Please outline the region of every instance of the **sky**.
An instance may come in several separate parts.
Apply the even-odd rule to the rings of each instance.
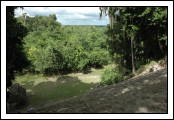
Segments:
[[[57,20],[63,25],[105,25],[109,24],[109,21],[108,16],[102,16],[101,20],[100,17],[100,12],[99,7],[24,7],[24,9],[22,10],[19,8],[15,10],[15,15],[16,17],[21,15],[23,13],[27,13],[28,16],[32,17],[37,15],[46,16],[50,15],[51,14],[56,14]]]

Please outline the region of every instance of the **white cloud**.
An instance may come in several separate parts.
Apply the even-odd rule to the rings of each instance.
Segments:
[[[82,14],[89,13],[99,13],[100,12],[98,7],[66,7],[62,9],[66,9],[64,10],[70,13],[78,13]]]
[[[59,22],[66,25],[67,24],[77,24],[78,26],[78,22],[80,24],[88,25],[86,24],[99,25],[104,25],[108,24],[108,17],[103,17],[100,21],[99,18],[99,14],[100,12],[99,7],[24,7],[24,9],[22,12],[21,9],[17,9],[15,13],[16,13],[16,16],[18,16],[25,12],[29,16],[33,16],[38,15],[47,16],[51,14],[56,14],[57,17]]]

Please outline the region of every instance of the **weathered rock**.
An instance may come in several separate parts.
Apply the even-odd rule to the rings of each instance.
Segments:
[[[100,98],[99,101],[104,101],[106,99],[104,98]]]
[[[18,109],[16,112],[17,113],[21,113]]]
[[[62,108],[56,111],[59,113],[63,113],[67,111],[69,109],[67,108]]]
[[[16,103],[17,105],[24,104],[26,101],[27,96],[26,89],[21,86],[17,83],[14,84],[14,85],[9,88],[8,95],[9,93],[7,101],[11,106],[12,103]]]
[[[28,108],[27,112],[30,113],[36,113],[34,109],[35,108]]]
[[[110,110],[102,110],[104,111],[99,111],[99,113],[112,113],[112,111]]]

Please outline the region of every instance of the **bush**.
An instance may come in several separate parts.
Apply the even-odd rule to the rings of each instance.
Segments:
[[[102,66],[102,64],[100,56],[98,52],[94,51],[95,52],[90,53],[89,57],[90,61],[90,66],[94,68],[98,68]]]
[[[142,65],[145,65],[145,62],[143,61],[137,61],[135,65],[135,66],[138,70]]]
[[[77,67],[79,68],[77,69],[85,73],[85,71],[86,73],[89,68],[89,60],[88,59],[84,59],[80,61]]]
[[[102,74],[101,80],[100,84],[103,85],[109,85],[120,82],[123,78],[123,76],[118,69],[108,68],[107,69],[106,68]]]
[[[164,57],[164,58],[158,61],[159,65],[162,66],[167,66],[167,56]]]

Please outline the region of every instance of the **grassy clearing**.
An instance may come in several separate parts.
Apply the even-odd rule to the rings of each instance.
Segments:
[[[19,83],[27,89],[28,101],[28,105],[31,106],[40,106],[54,102],[60,101],[63,100],[70,98],[74,96],[78,96],[78,95],[86,93],[92,90],[99,84],[101,75],[104,69],[108,67],[113,67],[113,65],[109,65],[105,66],[101,69],[91,69],[91,70],[88,74],[76,73],[66,74],[68,75],[56,76],[46,77],[40,74],[36,75],[31,74],[27,74],[22,76],[16,76],[16,78],[15,82]]]

